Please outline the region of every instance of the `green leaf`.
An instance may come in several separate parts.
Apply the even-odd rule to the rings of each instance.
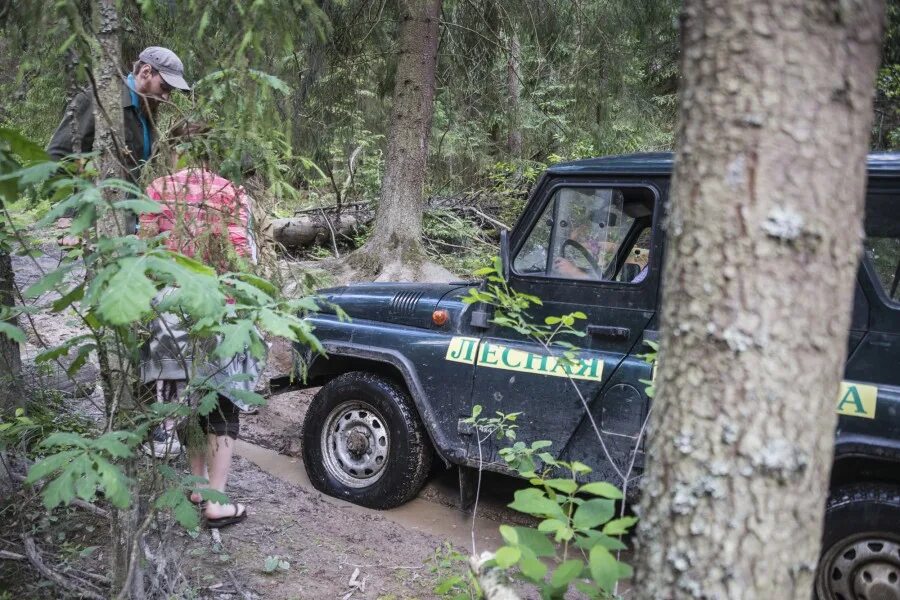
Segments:
[[[627,533],[630,528],[639,520],[635,517],[624,517],[608,522],[603,529],[603,533],[609,535],[621,535]]]
[[[80,301],[84,296],[85,286],[84,282],[71,290],[66,294],[52,303],[51,307],[53,312],[60,312],[75,302]]]
[[[547,566],[535,556],[535,555],[528,547],[521,547],[521,557],[519,561],[519,569],[524,576],[534,582],[542,582],[547,572]]]
[[[576,460],[571,465],[571,469],[577,474],[583,474],[590,473],[592,469],[588,466],[581,462]]]
[[[547,498],[541,490],[530,488],[516,491],[514,495],[514,501],[507,506],[521,512],[537,516],[548,517],[556,517],[562,520],[567,519],[559,505],[555,502]]]
[[[0,181],[7,180],[17,180],[17,184],[20,190],[28,186],[45,181],[57,172],[59,164],[48,160],[47,162],[39,162],[34,164],[0,176]]]
[[[91,343],[80,346],[75,357],[66,370],[66,373],[70,376],[74,376],[86,362],[90,353],[96,349],[96,344]]]
[[[578,491],[582,493],[586,493],[611,499],[618,500],[623,498],[621,491],[612,484],[605,482],[592,482],[582,486]]]
[[[266,404],[266,399],[261,395],[253,391],[237,389],[229,389],[228,394],[235,397],[238,400],[247,404],[252,405],[261,406]]]
[[[72,501],[75,497],[74,479],[70,473],[64,472],[45,486],[42,491],[42,498],[44,506],[47,510],[51,510],[57,506],[62,505],[66,505]]]
[[[567,494],[571,494],[575,492],[578,487],[577,483],[573,480],[569,479],[549,479],[544,481],[544,484],[551,488]]]
[[[193,530],[199,527],[200,523],[198,507],[192,504],[187,497],[179,491],[180,501],[174,507],[173,513],[176,519],[185,529]]]
[[[496,551],[494,558],[497,564],[497,566],[503,569],[507,569],[518,561],[521,556],[521,551],[519,548],[512,546],[504,546]]]
[[[42,479],[64,467],[69,463],[77,456],[83,454],[83,450],[77,449],[67,450],[49,456],[31,466],[28,472],[25,482],[28,484],[32,484]]]
[[[137,321],[151,310],[151,302],[157,291],[155,285],[145,276],[145,264],[142,259],[130,257],[119,260],[120,269],[110,280],[98,303],[98,313],[113,325],[123,325]]]
[[[579,506],[574,515],[573,522],[575,528],[582,529],[591,529],[610,520],[615,514],[615,504],[613,500],[605,499],[593,499],[585,502]]]
[[[227,494],[211,488],[206,487],[193,490],[200,494],[201,498],[206,501],[221,504],[228,504],[230,500]]]
[[[544,534],[532,528],[524,527],[514,527],[518,540],[519,547],[527,548],[537,556],[542,557],[548,557],[555,556],[555,547],[547,538]]]
[[[215,355],[222,358],[230,358],[243,351],[251,345],[252,341],[251,337],[251,333],[253,329],[253,323],[246,320],[242,320],[235,323],[230,323],[220,326],[214,329],[222,334],[222,341],[216,349]]]
[[[443,596],[449,592],[455,587],[464,585],[464,581],[459,575],[453,575],[441,581],[433,590],[435,594]]]
[[[482,412],[483,408],[481,405],[475,405],[473,406],[472,411],[472,419],[476,419]]]
[[[17,131],[9,128],[0,128],[0,138],[8,143],[11,151],[26,161],[47,161],[49,158],[45,150],[40,146],[27,138]]]
[[[519,543],[519,539],[516,531],[513,527],[503,524],[505,525],[500,525],[499,530],[500,533],[503,538],[508,544],[515,545]]]
[[[595,582],[606,592],[612,592],[618,577],[619,571],[618,562],[608,550],[600,545],[596,545],[590,550],[589,557],[589,567],[591,575]]]
[[[97,473],[89,469],[84,471],[76,481],[75,490],[76,488],[76,495],[84,501],[91,501],[96,493],[98,482]]]
[[[584,563],[579,559],[573,559],[562,562],[552,575],[550,581],[550,585],[554,588],[566,588],[572,580],[580,575],[584,567]]]
[[[595,545],[601,545],[611,551],[624,550],[628,547],[622,541],[617,538],[607,535],[595,530],[581,531],[576,539],[575,545],[584,550],[588,551]]]
[[[127,479],[120,469],[102,457],[94,456],[96,468],[100,476],[101,484],[106,498],[115,506],[119,508],[126,508],[130,502],[130,496],[129,483]]]
[[[50,448],[58,446],[68,447],[73,446],[84,449],[88,449],[89,440],[78,434],[69,432],[54,432],[44,439],[39,447]]]
[[[93,441],[92,446],[98,449],[103,450],[115,458],[126,458],[132,456],[132,450],[116,438],[115,432],[110,432]]]
[[[171,306],[177,306],[181,307],[194,317],[199,318],[219,315],[224,311],[225,297],[219,288],[218,281],[213,275],[184,266],[178,255],[170,252],[165,252],[146,257],[147,269],[164,279],[174,280],[178,287],[172,293],[168,295],[160,305],[160,309],[164,310]]]
[[[202,397],[198,404],[198,414],[202,416],[206,416],[215,409],[218,403],[218,391],[211,391]]]
[[[24,296],[29,299],[34,299],[53,289],[62,282],[64,278],[72,268],[72,266],[63,266],[48,273],[37,282],[25,290]]]
[[[538,531],[546,533],[552,533],[567,525],[563,521],[556,519],[544,519],[538,526]]]
[[[296,338],[294,329],[299,323],[299,319],[290,315],[286,315],[280,314],[268,308],[264,308],[259,311],[258,320],[260,326],[268,332],[276,336],[286,338],[292,340]]]
[[[154,504],[155,507],[160,509],[171,508],[177,505],[185,495],[180,488],[170,488],[158,497]]]
[[[69,339],[60,345],[46,350],[38,354],[35,358],[35,362],[39,363],[57,359],[67,354],[71,347],[80,342],[87,339],[91,339],[90,334],[83,334]]]
[[[215,277],[216,273],[215,269],[195,259],[173,252],[168,252],[168,257],[178,265],[194,273]]]
[[[25,343],[26,337],[22,329],[6,321],[0,321],[0,335],[7,337],[14,342],[19,343]]]
[[[234,278],[241,280],[255,287],[263,292],[271,298],[278,296],[278,288],[272,283],[265,279],[249,273],[241,273],[234,275]],[[313,301],[313,306],[310,310],[315,310],[315,305]]]
[[[113,203],[113,208],[120,210],[129,210],[136,213],[149,213],[154,214],[162,212],[163,208],[160,204],[151,200],[143,199],[127,199]]]

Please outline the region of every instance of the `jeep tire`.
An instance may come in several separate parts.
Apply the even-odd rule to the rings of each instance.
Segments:
[[[402,386],[385,377],[365,372],[349,372],[339,376],[322,387],[309,406],[304,420],[303,439],[303,458],[308,475],[315,488],[327,494],[370,508],[385,509],[399,506],[414,497],[422,487],[430,469],[432,458],[432,448],[427,434],[408,393]]]
[[[836,489],[832,493],[827,504],[821,557],[815,580],[815,589],[817,600],[848,600],[879,599],[900,600],[900,487],[883,484],[859,484]]]

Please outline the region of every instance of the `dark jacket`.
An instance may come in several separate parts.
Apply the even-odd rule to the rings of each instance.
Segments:
[[[46,150],[54,160],[59,160],[75,151],[72,122],[74,118],[76,126],[76,134],[80,142],[80,152],[93,152],[95,129],[94,98],[90,88],[78,93],[67,108],[61,122],[54,133]],[[143,128],[140,122],[138,110],[132,103],[131,92],[123,82],[121,98],[124,120],[125,151],[122,157],[123,164],[127,166],[133,178],[136,179],[139,174],[144,148]],[[151,146],[157,137],[151,122],[150,126]]]

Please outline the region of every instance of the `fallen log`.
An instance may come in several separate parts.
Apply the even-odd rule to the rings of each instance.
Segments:
[[[355,233],[361,223],[355,216],[344,214],[337,216],[329,216],[322,213],[318,215],[312,214],[303,214],[290,218],[282,218],[273,220],[273,235],[276,242],[288,248],[307,247],[314,245],[331,245],[335,238],[343,236],[350,237]]]

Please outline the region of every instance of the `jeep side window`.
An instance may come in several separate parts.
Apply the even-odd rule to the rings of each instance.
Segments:
[[[900,281],[900,238],[892,237],[867,237],[865,241],[865,253],[873,265],[879,281],[889,299],[897,301],[900,291],[897,286]]]
[[[640,206],[637,214],[628,208],[631,203],[624,190],[613,188],[570,187],[557,190],[513,261],[513,268],[517,273],[567,279],[614,280],[624,282],[640,281],[643,268],[647,263],[649,243],[649,219],[635,220],[647,209]],[[626,241],[631,248],[624,248]]]
[[[879,282],[887,297],[893,301],[900,301],[900,204],[894,194],[875,193],[869,195],[866,202],[865,231],[866,237],[864,243],[865,258],[873,266]]]

